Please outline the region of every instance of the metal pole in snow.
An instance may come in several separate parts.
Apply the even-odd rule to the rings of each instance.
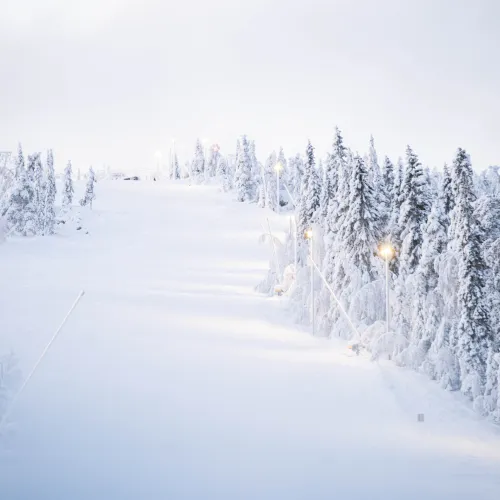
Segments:
[[[20,388],[11,401],[9,406],[0,420],[0,430],[1,430],[13,408],[17,400],[27,385],[45,356],[52,345],[55,341],[68,319],[74,310],[85,293],[83,289],[79,294],[58,328],[45,348]]]

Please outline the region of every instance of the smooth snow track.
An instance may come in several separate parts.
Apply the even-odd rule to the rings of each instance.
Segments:
[[[192,187],[182,184],[99,182],[95,210],[84,219],[89,235],[66,228],[63,234],[52,238],[13,239],[0,247],[1,307],[0,349],[14,349],[27,373],[81,288],[87,292],[10,415],[14,423],[0,440],[0,499],[5,500],[34,500],[317,499],[482,499],[500,499],[500,433],[494,426],[474,415],[459,396],[445,392],[419,374],[347,355],[344,344],[316,338],[291,326],[281,300],[257,295],[252,289],[264,276],[271,249],[257,244],[266,212],[253,205],[239,204],[213,187]],[[425,413],[425,423],[417,423],[417,413]]]

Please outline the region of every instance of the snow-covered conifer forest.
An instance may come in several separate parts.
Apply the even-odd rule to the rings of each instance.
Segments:
[[[477,412],[500,422],[500,323],[499,319],[500,283],[500,183],[499,166],[480,172],[475,171],[466,150],[459,148],[443,168],[430,168],[423,165],[416,151],[409,145],[399,158],[392,159],[377,153],[373,136],[367,143],[367,153],[362,155],[351,150],[337,127],[332,137],[331,148],[325,158],[317,158],[311,142],[299,153],[286,158],[282,149],[272,152],[261,162],[257,161],[255,143],[244,136],[238,138],[234,163],[228,162],[218,149],[211,152],[206,164],[199,139],[188,175],[197,183],[216,178],[225,191],[232,189],[236,201],[252,203],[292,218],[285,242],[277,241],[267,278],[256,287],[264,293],[284,293],[291,314],[298,323],[311,323],[311,265],[306,231],[312,231],[314,243],[313,259],[324,278],[317,272],[314,278],[315,335],[344,339],[369,352],[373,359],[386,358],[397,364],[424,373],[446,390],[459,391],[471,400]],[[386,258],[389,266],[389,326],[386,320]],[[169,176],[179,179],[177,159]]]
[[[13,156],[6,157],[0,173],[0,216],[2,220],[2,238],[9,236],[37,236],[54,235],[58,224],[65,224],[72,216],[74,187],[71,162],[67,163],[63,177],[61,209],[56,213],[56,196],[57,192],[53,153],[51,149],[42,157],[42,153],[34,153],[25,157],[21,144],[19,144],[17,154]],[[81,207],[88,205],[92,208],[92,201],[95,197],[94,187],[96,180],[94,171],[91,166],[88,172],[86,190],[80,202]]]

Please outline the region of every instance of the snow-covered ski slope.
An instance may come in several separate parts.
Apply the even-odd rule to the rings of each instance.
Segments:
[[[420,375],[385,364],[376,364],[362,357],[349,357],[344,344],[313,337],[291,325],[281,299],[260,296],[252,290],[266,272],[270,249],[257,243],[267,213],[253,205],[236,203],[216,188],[178,184],[115,181],[99,183],[94,212],[86,220],[87,235],[68,229],[54,238],[13,239],[0,247],[0,346],[14,349],[26,375],[81,288],[87,292],[12,412],[8,434],[0,438],[0,499],[5,500],[32,500],[315,499],[482,499],[500,499],[500,431],[473,414],[459,396],[445,392]],[[425,413],[425,423],[417,423],[417,413]]]

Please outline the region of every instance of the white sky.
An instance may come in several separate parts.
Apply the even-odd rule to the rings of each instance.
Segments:
[[[256,140],[258,157],[263,160],[270,150],[284,146],[287,157],[303,150],[309,137],[322,155],[329,147],[335,124],[340,126],[350,147],[365,152],[372,132],[380,158],[386,153],[396,159],[410,142],[425,164],[440,166],[451,159],[458,145],[467,148],[477,169],[500,162],[500,28],[500,3],[496,0],[307,0],[253,0],[245,3],[234,0],[0,0],[0,150],[14,149],[20,140],[27,152],[53,147],[59,169],[71,158],[77,167],[110,165],[115,169],[152,166],[156,149],[167,155],[171,137],[177,138],[182,161],[191,157],[196,137],[205,137],[221,145],[225,153],[234,151],[236,137],[244,132]]]

